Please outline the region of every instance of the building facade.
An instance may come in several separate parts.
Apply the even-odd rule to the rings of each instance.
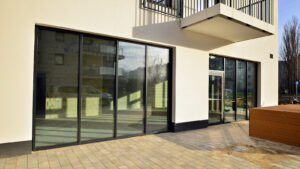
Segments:
[[[0,8],[0,53],[2,60],[0,68],[1,81],[0,144],[0,156],[28,153],[35,150],[141,135],[150,133],[175,132],[206,127],[210,125],[249,119],[249,107],[278,105],[278,0],[254,0],[250,1],[236,0],[93,0],[86,1],[74,0],[63,0],[41,1],[35,0],[19,1],[2,1]]]

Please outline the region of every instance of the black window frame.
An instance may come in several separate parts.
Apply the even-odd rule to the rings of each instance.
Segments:
[[[148,60],[147,51],[148,46],[152,46],[157,47],[164,48],[169,50],[169,61],[167,73],[168,73],[168,94],[167,123],[167,129],[155,133],[161,133],[168,132],[172,130],[172,107],[173,93],[172,95],[173,87],[173,53],[174,47],[169,47],[157,44],[150,43],[118,38],[113,37],[96,35],[82,32],[43,26],[35,25],[34,59],[33,72],[33,105],[32,110],[33,114],[32,119],[32,150],[35,151],[39,150],[43,150],[68,146],[73,145],[77,145],[95,142],[125,138],[142,135],[147,135],[147,123],[146,125],[147,118],[146,114],[147,112],[147,108],[145,105],[144,116],[144,129],[142,134],[124,136],[120,137],[116,136],[117,130],[117,107],[118,85],[118,58],[119,54],[118,52],[119,48],[118,45],[120,41],[144,45],[146,50],[145,60]],[[83,41],[83,36],[86,36],[116,41],[116,50],[115,57],[116,61],[115,72],[115,77],[116,75],[114,86],[115,84],[114,99],[114,103],[113,107],[114,111],[114,134],[112,138],[99,139],[95,140],[87,141],[81,141],[80,135],[81,125],[81,104],[77,103],[77,121],[78,125],[77,134],[77,143],[71,143],[59,144],[51,146],[37,147],[35,146],[36,124],[35,120],[36,118],[36,97],[37,77],[38,53],[39,39],[40,37],[38,36],[39,30],[48,30],[57,32],[62,33],[70,33],[79,35],[79,40],[78,75],[78,103],[81,99],[81,88],[82,84],[81,81],[82,77],[81,73],[82,63]],[[147,81],[147,76],[145,76],[144,87],[146,87]],[[147,72],[147,61],[145,64],[145,72]],[[144,90],[143,97],[147,98],[146,97],[146,90]]]
[[[256,81],[255,86],[256,90],[255,93],[256,97],[255,100],[254,107],[257,107],[258,105],[258,98],[259,94],[258,85],[258,74],[259,64],[258,62],[246,60],[229,57],[224,56],[220,55],[213,54],[209,54],[209,71],[220,71],[226,73],[226,58],[235,60],[236,77],[235,80],[235,91],[236,89],[235,96],[235,121],[237,121],[237,82],[239,78],[238,75],[237,70],[238,64],[237,66],[237,61],[242,61],[246,62],[246,100],[246,107],[245,120],[249,120],[250,119],[250,115],[247,113],[249,112],[248,109],[249,109],[248,104],[248,63],[254,63],[255,65],[255,70],[256,68],[255,75]],[[222,70],[210,69],[210,57],[212,56],[222,58],[223,58],[224,70]],[[226,122],[224,121],[225,117],[224,115],[223,117],[223,123],[229,123],[231,122]],[[224,79],[225,81],[225,76]],[[213,125],[215,124],[210,124]]]

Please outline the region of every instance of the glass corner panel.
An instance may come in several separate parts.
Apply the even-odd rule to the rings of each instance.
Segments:
[[[42,29],[40,29],[38,35],[39,39],[36,60],[36,89],[35,126],[35,148],[46,147],[72,143],[77,143],[77,119],[78,85],[78,71],[79,35],[71,33]]]
[[[153,133],[161,131],[167,131],[167,124],[168,102],[168,76],[169,52],[169,48],[163,48],[148,46],[147,51],[147,84],[147,133]]]

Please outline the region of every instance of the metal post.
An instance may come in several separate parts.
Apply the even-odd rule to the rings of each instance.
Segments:
[[[117,117],[118,101],[118,69],[119,53],[119,42],[117,39],[115,42],[116,47],[115,50],[116,50],[115,57],[115,72],[114,89],[114,93],[113,102],[114,102],[113,106],[114,114],[113,112],[114,126],[113,137],[116,138],[117,136],[117,124],[118,120],[117,122],[118,115]]]
[[[148,91],[147,93],[148,85],[148,45],[145,45],[145,67],[144,72],[145,70],[144,75],[145,77],[143,87],[144,87],[143,91],[144,89],[143,97],[144,103],[143,101],[144,111],[144,116],[143,120],[144,126],[144,134],[148,133],[147,132],[147,105],[148,107],[147,103],[147,99]]]
[[[82,70],[81,72],[82,66],[82,61],[83,43],[83,36],[81,33],[79,36],[79,49],[78,66],[78,85],[77,83],[78,87],[77,92],[78,92],[77,101],[77,144],[80,144],[81,142],[81,95],[82,89],[81,91],[82,79]]]
[[[298,96],[298,56],[297,54],[296,63],[296,100]]]
[[[251,0],[249,0],[249,15],[251,15]]]
[[[179,17],[182,18],[183,18],[184,15],[183,12],[184,5],[183,0],[179,0]]]

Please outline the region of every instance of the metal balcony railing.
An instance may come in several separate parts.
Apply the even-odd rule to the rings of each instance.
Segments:
[[[183,18],[187,17],[204,10],[205,9],[213,6],[219,3],[222,3],[228,6],[247,14],[265,22],[272,24],[275,22],[273,18],[274,14],[274,0],[140,0],[141,7],[147,9],[159,12],[164,14],[173,16]]]

